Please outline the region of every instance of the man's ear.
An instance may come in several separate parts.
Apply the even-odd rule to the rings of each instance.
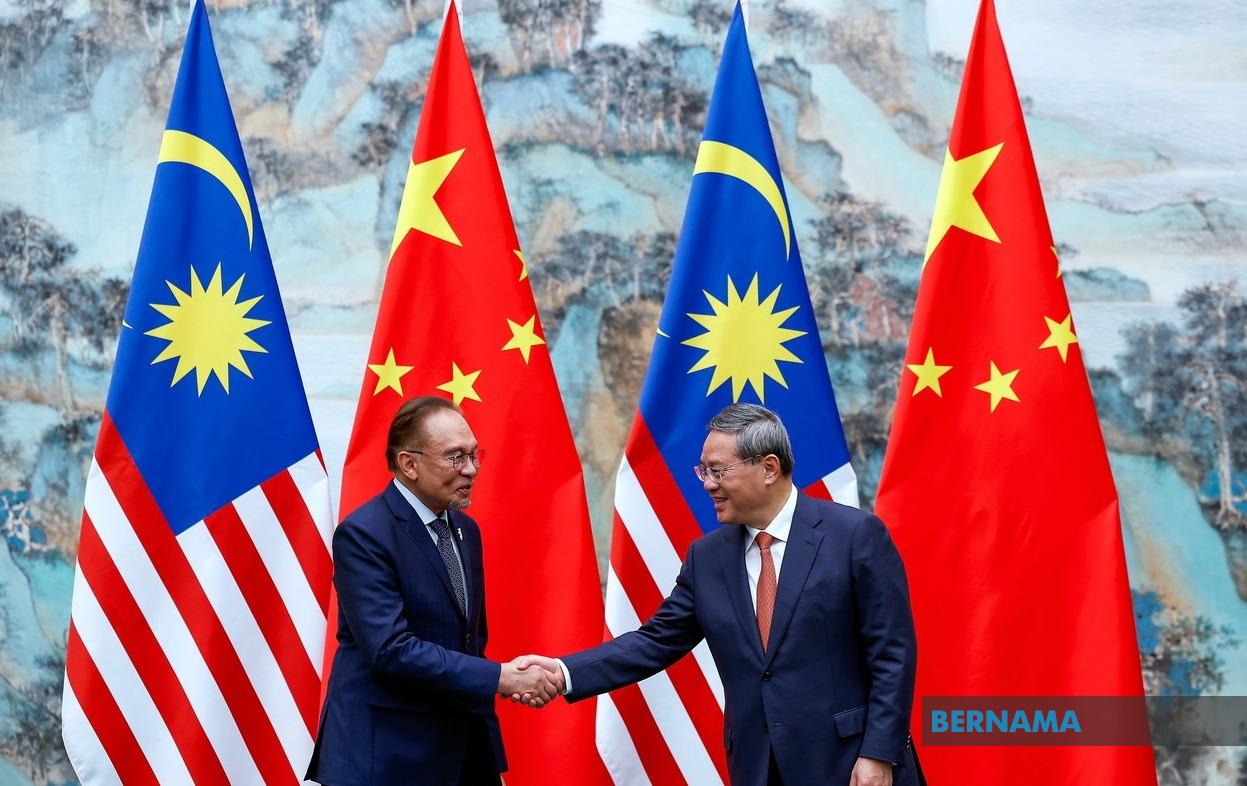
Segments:
[[[397,463],[400,474],[412,481],[418,480],[418,466],[415,458],[411,453],[401,452],[397,456]]]
[[[764,472],[764,480],[769,485],[777,482],[781,475],[779,458],[773,454],[769,454],[764,457],[762,461]]]

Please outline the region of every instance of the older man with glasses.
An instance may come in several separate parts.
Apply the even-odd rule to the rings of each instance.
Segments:
[[[465,513],[485,454],[458,408],[444,398],[424,397],[406,402],[392,418],[385,457],[395,479],[378,495],[352,513],[336,528],[333,539],[334,582],[339,602],[338,645],[307,779],[329,786],[417,783],[429,786],[497,786],[506,765],[493,696],[523,694],[537,707],[557,695],[554,680],[543,670],[485,659],[486,630],[481,536],[477,523]]]
[[[571,702],[641,681],[672,664],[706,639],[726,693],[724,740],[732,786],[908,786],[920,782],[908,732],[916,665],[916,642],[903,563],[882,521],[859,510],[805,496],[792,483],[794,456],[787,432],[778,416],[760,405],[732,404],[711,420],[699,462],[693,469],[712,501],[721,526],[692,543],[672,591],[644,626],[597,647],[558,659],[533,656],[528,661],[550,672]]]

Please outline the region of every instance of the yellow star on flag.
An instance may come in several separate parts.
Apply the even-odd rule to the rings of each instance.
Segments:
[[[384,363],[378,364],[368,364],[368,368],[378,376],[378,380],[374,389],[374,396],[378,394],[384,389],[388,388],[393,390],[401,396],[403,392],[401,384],[401,378],[412,370],[413,366],[400,365],[396,363],[394,350],[391,348]]]
[[[915,396],[924,389],[932,389],[937,396],[942,396],[939,379],[953,367],[949,365],[937,365],[934,360],[933,349],[929,348],[923,364],[907,364],[906,367],[918,377],[912,395]]]
[[[519,350],[526,364],[529,362],[530,353],[533,346],[544,345],[545,341],[535,333],[535,315],[522,325],[508,319],[506,321],[512,333],[511,339],[502,347],[502,351],[511,350]]]
[[[1061,278],[1063,274],[1063,271],[1060,264],[1059,252],[1056,246],[1050,246],[1052,252],[1056,258],[1056,278]]]
[[[1063,362],[1066,362],[1069,345],[1079,342],[1072,328],[1072,314],[1068,314],[1060,323],[1046,316],[1044,318],[1049,331],[1049,337],[1040,345],[1039,349],[1052,348],[1057,349]]]
[[[521,272],[518,280],[521,281],[525,280],[528,276],[528,272],[522,251],[518,250],[514,250],[514,252],[521,264]]]
[[[924,258],[924,266],[940,243],[952,227],[958,227],[967,232],[999,244],[999,238],[975,197],[974,192],[993,164],[1003,147],[1002,143],[959,160],[953,158],[950,151],[946,152]]]
[[[409,231],[414,229],[458,246],[462,245],[434,197],[465,151],[464,148],[424,162],[410,164],[400,205],[390,253],[390,259]]]
[[[483,401],[474,389],[474,385],[482,370],[479,370],[464,374],[456,363],[452,362],[452,380],[437,386],[435,388],[451,394],[454,404],[459,405],[464,399],[470,399],[479,402]]]
[[[1007,373],[1001,373],[994,362],[990,362],[990,379],[974,387],[975,389],[988,393],[991,398],[990,409],[993,413],[1001,400],[1006,399],[1016,402],[1021,402],[1011,386],[1018,373],[1019,368]]]

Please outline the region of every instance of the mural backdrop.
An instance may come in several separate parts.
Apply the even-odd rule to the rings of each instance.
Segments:
[[[1247,287],[1247,58],[1247,7],[1236,0],[1002,0],[999,9],[1123,506],[1125,536],[1147,685],[1153,692],[1247,695]],[[0,548],[0,784],[74,783],[59,741],[58,706],[82,492],[189,10],[183,0],[3,0],[0,4],[0,524],[7,548]],[[465,0],[464,29],[586,474],[600,552],[609,533],[611,484],[650,348],[730,5],[729,0]],[[774,0],[749,4],[749,32],[832,374],[867,506],[877,479],[940,166],[975,10],[974,0]],[[326,458],[334,474],[341,463],[444,0],[217,0],[209,5],[220,59],[244,143]],[[1242,749],[1158,750],[1162,783],[1229,783],[1247,775]]]

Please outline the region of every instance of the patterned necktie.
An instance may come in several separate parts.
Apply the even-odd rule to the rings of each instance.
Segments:
[[[757,603],[756,610],[757,622],[763,650],[767,649],[777,590],[776,570],[770,548],[777,538],[765,532],[761,532],[755,537],[761,554],[761,567],[757,587]]]
[[[437,536],[437,548],[448,572],[458,606],[465,617],[467,616],[466,597],[464,584],[459,561],[454,550],[451,533],[446,520],[440,517],[428,524]]]

